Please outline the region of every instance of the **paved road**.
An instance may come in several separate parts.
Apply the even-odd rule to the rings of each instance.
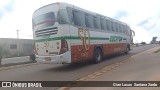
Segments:
[[[30,61],[29,58],[29,56],[22,56],[24,57],[19,57],[7,58],[3,58],[2,61],[2,66],[3,64],[16,63],[23,62]]]
[[[70,65],[52,64],[39,64],[31,66],[24,67],[11,69],[2,71],[0,71],[0,80],[3,81],[42,81],[64,81],[68,80],[70,81],[75,80],[89,74],[102,68],[108,65],[110,65],[117,62],[122,61],[128,58],[133,55],[144,51],[151,48],[155,47],[157,45],[147,45],[145,46],[137,47],[133,49],[134,50],[129,53],[131,54],[125,55],[121,55],[114,57],[107,58],[107,60],[105,60],[102,62],[98,64],[87,63],[83,64]],[[38,89],[36,90],[41,90],[38,88],[33,88],[33,90]],[[45,90],[49,90],[52,88],[45,88]],[[2,90],[11,90],[11,89],[3,89],[2,87]],[[12,90],[17,90],[17,88],[13,88]],[[20,87],[19,90],[21,90]],[[27,90],[29,89],[24,89]],[[53,87],[52,89],[54,89]],[[42,90],[44,90],[43,88]]]
[[[154,48],[146,51],[142,53],[132,56],[128,61],[123,63],[113,69],[109,71],[104,72],[100,72],[103,70],[96,71],[103,74],[101,74],[101,75],[91,79],[88,78],[86,81],[160,81],[160,69],[159,71],[160,65],[160,52],[158,53],[152,53],[155,51],[160,48],[160,44],[159,47]],[[73,87],[68,89],[69,90],[160,90],[160,87],[87,87],[88,88],[84,87]],[[152,84],[147,84],[150,85],[160,85],[157,83],[150,83]],[[98,85],[102,85],[99,83],[95,84]],[[118,83],[119,85],[121,84],[122,86],[122,83]],[[132,84],[132,86],[133,86],[136,84]],[[105,67],[106,69],[109,67]],[[90,74],[89,76],[91,76]],[[137,84],[139,84],[138,82]],[[143,82],[142,84],[144,84]]]

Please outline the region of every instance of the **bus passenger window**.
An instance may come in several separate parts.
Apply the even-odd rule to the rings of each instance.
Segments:
[[[90,14],[85,14],[85,21],[86,27],[93,28],[94,28],[93,23],[93,16],[89,15]]]
[[[58,13],[58,22],[61,24],[70,24],[70,21],[66,10],[64,9],[60,9]]]
[[[124,25],[121,25],[122,29],[122,33],[126,32],[124,30]]]
[[[112,20],[111,25],[113,33],[115,30],[115,24]]]
[[[98,17],[94,17],[93,21],[95,29],[96,28],[97,29],[101,29],[100,26],[100,18]]]
[[[73,15],[72,8],[68,7],[66,8],[67,10],[67,12],[69,19],[72,25],[73,23]]]
[[[79,11],[73,10],[73,20],[75,25],[85,27],[85,17],[83,12]]]
[[[101,28],[102,30],[106,30],[106,20],[101,18],[100,24],[101,22]]]
[[[123,33],[126,33],[126,26],[123,25],[123,30],[124,28]]]
[[[119,28],[118,23],[115,23],[116,31],[117,32],[119,32]]]
[[[106,20],[107,27],[107,31],[111,31],[111,22],[108,20]]]
[[[120,25],[119,23],[119,32],[122,33],[121,23]]]

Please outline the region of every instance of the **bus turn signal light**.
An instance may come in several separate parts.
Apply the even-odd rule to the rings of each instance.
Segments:
[[[61,40],[61,46],[60,53],[58,54],[62,54],[68,51],[68,44],[66,40]]]

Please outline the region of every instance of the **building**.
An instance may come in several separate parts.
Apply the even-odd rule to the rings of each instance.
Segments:
[[[21,39],[7,38],[0,38],[0,45],[2,45],[2,47],[5,51],[5,55],[4,53],[3,57],[7,57],[20,56],[24,56],[31,55],[33,52],[34,40],[32,39]]]
[[[156,41],[155,44],[160,44],[160,41]]]

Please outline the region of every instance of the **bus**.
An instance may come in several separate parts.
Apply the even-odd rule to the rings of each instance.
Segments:
[[[42,7],[36,10],[33,14],[32,19],[32,23],[33,33],[35,44],[35,51],[36,61],[40,63],[61,64],[71,64],[86,61],[91,61],[91,60],[96,63],[99,63],[105,56],[110,55],[115,53],[119,53],[123,52],[127,54],[132,47],[133,41],[134,31],[130,29],[130,28],[127,24],[103,15],[86,10],[73,5],[61,2],[56,2],[58,3],[53,3]]]

